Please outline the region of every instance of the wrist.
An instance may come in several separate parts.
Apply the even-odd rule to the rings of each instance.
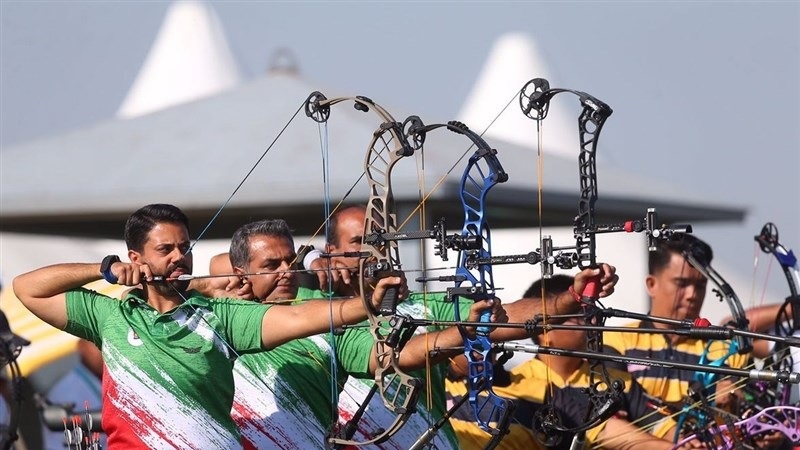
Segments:
[[[555,311],[553,314],[557,315],[568,314],[573,314],[579,311],[582,304],[580,302],[580,294],[576,298],[573,293],[575,292],[573,287],[569,287],[569,289],[558,294],[555,303]]]
[[[102,277],[104,279],[111,284],[117,284],[119,278],[110,270],[114,263],[122,261],[117,255],[108,255],[101,262],[99,270]]]
[[[581,295],[576,292],[573,286],[569,286],[568,291],[568,292],[572,298],[575,302],[582,303],[581,300]]]

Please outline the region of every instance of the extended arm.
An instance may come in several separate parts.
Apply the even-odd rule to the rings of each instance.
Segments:
[[[442,330],[429,332],[412,336],[399,354],[399,365],[404,370],[414,370],[424,368],[428,363],[435,364],[444,362],[455,356],[463,353],[463,346],[464,340],[458,328],[454,326]],[[471,306],[468,321],[479,322],[482,311],[490,308],[492,312],[490,320],[494,322],[506,322],[507,318],[504,310],[499,300],[493,301],[486,300],[476,302]],[[376,352],[373,345],[369,369],[373,374],[377,366]],[[466,333],[475,333],[474,327],[465,327]]]
[[[640,429],[628,421],[617,417],[613,417],[607,421],[599,435],[598,440],[604,448],[612,450],[627,450],[640,448],[644,448],[656,450],[668,450],[672,448],[674,444],[667,440],[658,438]]]
[[[588,282],[595,276],[600,275],[600,297],[607,297],[613,293],[619,277],[615,274],[616,268],[607,264],[601,264],[597,269],[586,269],[577,274],[572,287],[574,292],[581,293]],[[510,323],[522,323],[533,318],[537,315],[545,313],[542,298],[524,298],[504,305]],[[575,314],[581,312],[581,307],[570,292],[563,292],[557,296],[555,300],[547,300],[547,315]],[[504,341],[524,339],[530,337],[523,328],[498,328],[491,333],[492,340]],[[557,322],[547,319],[551,323]]]
[[[363,302],[360,296],[348,299],[336,301],[320,300],[311,300],[295,305],[276,305],[271,307],[264,316],[262,324],[262,344],[265,349],[270,349],[293,339],[310,336],[349,324],[353,324],[364,321],[367,317]],[[390,276],[379,280],[372,294],[371,301],[373,306],[377,308],[388,287],[399,286],[398,295],[400,299],[406,299],[407,289],[404,276]]]

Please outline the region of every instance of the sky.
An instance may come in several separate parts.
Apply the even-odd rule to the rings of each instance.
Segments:
[[[776,222],[784,245],[800,249],[800,190],[797,179],[800,168],[800,2],[294,2],[212,1],[244,77],[251,79],[263,74],[275,49],[289,48],[297,59],[302,76],[343,93],[363,94],[393,107],[447,120],[455,117],[468,96],[495,40],[509,32],[525,32],[536,42],[552,74],[551,85],[585,91],[607,102],[615,111],[603,130],[601,150],[608,161],[624,169],[702,196],[745,207],[749,215],[742,224],[695,223],[695,234],[712,244],[717,257],[747,276],[754,271],[754,237],[766,221]],[[0,0],[0,149],[28,140],[56,135],[112,118],[134,81],[161,24],[169,2],[33,1],[20,2]],[[765,282],[788,295],[782,276],[774,267]],[[600,198],[596,207],[602,208],[602,177],[599,173]]]

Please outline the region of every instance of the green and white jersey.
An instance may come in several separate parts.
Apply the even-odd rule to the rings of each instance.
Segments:
[[[335,395],[339,393],[339,419],[348,420],[357,409],[373,383],[368,372],[369,360],[374,343],[368,328],[349,328],[343,334],[335,336],[332,345],[330,333],[292,341],[268,352],[244,356],[237,361],[234,367],[236,390],[232,415],[242,435],[245,448],[264,450],[324,449],[326,436],[335,418],[332,409]],[[425,392],[420,396],[419,410],[393,438],[382,444],[360,448],[395,450],[407,449],[445,410],[444,375],[446,367],[442,365],[433,368],[431,375],[433,407],[429,412]],[[398,311],[417,317],[434,317],[441,320],[454,320],[453,303],[443,301],[443,295],[428,296],[427,305],[421,295],[413,295],[410,300],[401,304]],[[381,400],[376,397],[360,423],[355,439],[363,440],[365,435],[389,424],[393,418],[387,411]],[[441,449],[457,449],[457,442],[448,423],[438,434],[433,442]],[[297,298],[322,298],[322,292],[300,289]],[[336,364],[336,392],[331,392],[332,362]],[[462,308],[462,314],[468,314],[469,304]],[[415,374],[424,379],[424,370]]]
[[[233,367],[236,390],[231,414],[240,430],[245,449],[303,449],[324,448],[325,436],[334,419],[335,396],[342,389],[348,373],[366,376],[368,369],[368,358],[372,343],[368,329],[349,329],[343,334],[332,338],[330,333],[294,340],[263,353],[246,355],[238,359]],[[299,288],[297,299],[325,298],[321,291]],[[335,359],[337,365],[336,372],[337,383],[332,393],[332,363]]]
[[[417,412],[411,415],[407,423],[386,442],[376,445],[359,446],[360,449],[404,450],[410,448],[428,428],[444,415],[447,409],[444,385],[447,365],[443,363],[430,367],[430,380],[426,380],[426,370],[415,371],[411,374],[421,379],[423,388],[418,401]],[[409,300],[398,305],[397,309],[398,313],[414,317],[449,321],[455,319],[454,303],[445,301],[445,293],[432,293],[425,296],[420,293],[412,293]],[[362,417],[354,440],[362,441],[384,429],[392,423],[396,416],[387,409],[380,395],[376,394],[372,398],[366,411]],[[374,382],[372,379],[358,379],[351,377],[346,384],[339,401],[340,419],[345,421],[352,417],[363,402]],[[434,448],[441,450],[449,449],[458,450],[458,444],[454,431],[448,421],[438,432],[431,442]],[[472,302],[460,300],[459,304],[462,320],[467,319]],[[427,331],[422,326],[416,330],[417,334]],[[442,327],[428,327],[431,331]]]
[[[246,301],[227,299],[210,300],[193,291],[187,293],[187,301],[163,315],[146,303],[140,290],[134,290],[122,301],[84,289],[77,289],[67,293],[67,332],[94,342],[101,349],[104,362],[102,418],[110,449],[180,449],[241,448],[239,433],[230,415],[234,389],[232,369],[234,361],[238,355],[262,351],[262,319],[269,306]]]

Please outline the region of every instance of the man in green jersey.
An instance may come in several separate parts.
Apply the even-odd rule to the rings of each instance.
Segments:
[[[327,299],[289,306],[272,306],[231,299],[210,300],[196,291],[187,290],[186,276],[192,274],[188,219],[180,209],[171,205],[155,204],[143,207],[132,214],[126,223],[125,236],[130,263],[122,263],[116,255],[105,258],[102,264],[60,264],[38,269],[16,277],[13,284],[15,294],[30,311],[49,324],[95,343],[103,352],[103,425],[108,437],[108,449],[184,448],[188,449],[241,448],[240,437],[230,414],[234,391],[233,362],[239,355],[267,350],[297,338],[319,333],[330,327],[363,321],[366,316],[362,299],[356,298],[341,301],[331,315]],[[116,284],[142,287],[133,290],[121,301],[81,288],[86,284],[101,278]],[[370,301],[378,306],[387,286],[399,286],[400,299],[406,296],[405,279],[400,275],[379,279]]]

